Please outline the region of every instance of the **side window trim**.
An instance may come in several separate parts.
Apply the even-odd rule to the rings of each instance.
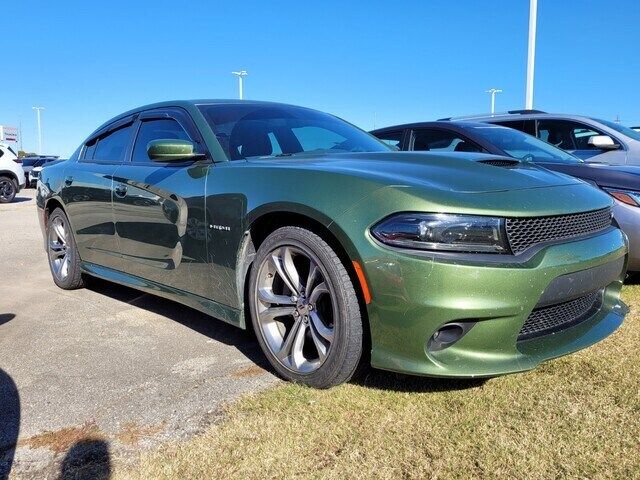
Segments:
[[[445,128],[433,127],[417,127],[415,128],[408,129],[409,139],[409,144],[407,149],[410,151],[414,151],[415,144],[416,134],[421,131],[432,131],[443,132],[451,135],[458,138],[464,142],[468,143],[479,149],[479,153],[488,153],[488,151],[482,146],[472,140],[467,136]]]
[[[112,132],[121,128],[130,127],[134,130],[134,123],[138,115],[135,114],[118,120],[106,126],[93,134],[83,143],[81,151],[78,157],[78,162],[83,163],[88,163],[108,165],[119,165],[126,162],[132,142],[130,137],[125,153],[124,159],[119,161],[97,161],[92,157],[90,160],[85,158],[87,146],[93,142],[95,142],[94,154],[100,138],[108,135]]]
[[[195,124],[186,111],[184,112],[174,109],[165,109],[161,110],[153,110],[141,113],[137,119],[134,126],[132,141],[125,160],[125,164],[140,166],[173,167],[182,167],[193,164],[196,161],[175,162],[177,163],[165,162],[155,162],[150,160],[145,162],[133,162],[133,155],[142,124],[147,121],[160,120],[173,120],[183,129],[191,141],[193,141],[201,152],[207,154],[207,161],[209,161],[210,157],[199,132]]]

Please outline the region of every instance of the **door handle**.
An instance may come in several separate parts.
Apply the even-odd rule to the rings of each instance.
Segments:
[[[64,182],[66,186],[70,186],[73,182],[73,177],[71,176],[67,176],[64,181]]]
[[[115,187],[114,192],[116,196],[122,198],[126,196],[127,192],[127,186],[122,184],[120,184]]]

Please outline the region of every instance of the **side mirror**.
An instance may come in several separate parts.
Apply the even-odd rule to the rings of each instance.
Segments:
[[[163,162],[167,162],[193,160],[204,158],[204,154],[195,153],[195,146],[193,142],[187,140],[169,139],[159,139],[151,141],[147,144],[147,153],[149,158],[154,161]]]
[[[611,137],[607,135],[597,135],[589,137],[588,142],[589,145],[595,148],[605,150],[612,150],[619,149],[620,145],[615,143]]]

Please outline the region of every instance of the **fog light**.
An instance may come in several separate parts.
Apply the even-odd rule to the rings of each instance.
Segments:
[[[445,324],[436,331],[429,340],[427,344],[427,349],[430,351],[439,351],[449,347],[460,340],[473,326],[477,322],[469,321],[462,322],[453,322]]]

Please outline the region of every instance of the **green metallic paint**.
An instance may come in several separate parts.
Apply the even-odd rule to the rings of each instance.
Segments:
[[[59,198],[70,217],[86,273],[176,300],[243,328],[243,292],[247,263],[251,261],[252,245],[247,234],[254,223],[267,214],[302,215],[329,229],[351,259],[361,264],[373,297],[367,309],[372,341],[372,364],[378,368],[429,375],[460,376],[493,375],[526,370],[547,359],[583,348],[607,336],[621,323],[624,313],[618,297],[622,278],[607,286],[605,307],[591,319],[565,331],[525,342],[516,342],[518,331],[549,283],[558,276],[612,262],[626,255],[625,237],[617,228],[593,237],[542,247],[526,258],[495,254],[491,262],[474,255],[450,257],[394,249],[381,245],[368,234],[372,225],[397,212],[434,212],[516,217],[558,215],[598,209],[612,205],[608,195],[574,179],[526,164],[506,169],[480,163],[493,155],[443,156],[401,152],[335,154],[229,161],[195,104],[220,103],[218,100],[188,102],[167,102],[126,112],[120,118],[154,108],[177,107],[187,112],[200,132],[210,159],[186,164],[98,165],[71,160],[43,169],[37,203],[42,211],[50,199]],[[438,327],[451,320],[479,321],[456,345],[437,352],[427,352],[425,344]],[[127,187],[125,198],[118,197],[109,193],[119,184]],[[74,181],[71,188],[64,188],[64,179],[72,172]]]
[[[176,161],[182,161],[196,159],[199,155],[195,151],[195,146],[193,142],[186,140],[180,140],[176,139],[166,140],[161,139],[151,141],[147,146],[147,154],[150,159],[161,162]]]

